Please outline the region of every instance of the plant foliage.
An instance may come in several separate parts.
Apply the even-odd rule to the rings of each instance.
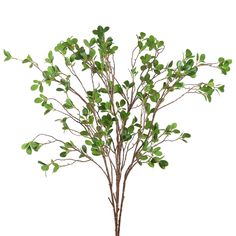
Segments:
[[[46,65],[43,69],[29,54],[23,59],[14,58],[8,51],[4,50],[5,61],[18,60],[32,68],[36,68],[41,75],[42,79],[34,80],[30,89],[36,93],[34,102],[42,106],[45,115],[52,112],[58,113],[58,119],[64,132],[69,132],[73,140],[64,141],[47,134],[40,134],[30,141],[22,145],[22,149],[29,155],[40,150],[44,146],[54,143],[59,143],[59,151],[53,160],[46,163],[39,161],[42,171],[46,172],[50,171],[56,172],[61,168],[75,163],[90,162],[98,166],[108,179],[111,195],[109,199],[113,207],[116,227],[116,236],[119,233],[121,214],[123,204],[126,179],[130,172],[136,164],[152,167],[159,166],[162,170],[169,166],[162,149],[162,144],[168,142],[182,141],[187,142],[191,135],[179,129],[175,122],[161,126],[158,114],[160,110],[178,101],[188,95],[201,95],[206,101],[211,102],[214,94],[224,92],[224,85],[216,83],[211,77],[206,82],[197,77],[200,68],[207,67],[218,70],[225,75],[229,72],[232,61],[221,57],[215,62],[208,62],[204,53],[193,53],[190,49],[186,49],[182,57],[176,61],[170,60],[166,65],[160,61],[159,56],[165,49],[165,43],[152,35],[146,35],[143,31],[137,37],[137,43],[132,52],[129,74],[125,80],[121,80],[116,77],[115,57],[118,47],[114,42],[113,38],[108,35],[109,27],[98,26],[93,32],[92,38],[82,40],[72,37],[58,43],[53,50],[49,51],[45,61]],[[47,85],[59,95],[51,97],[44,91]],[[61,66],[56,63],[57,57],[61,57],[64,61],[65,66]],[[42,136],[50,140],[46,142],[37,141]],[[119,186],[123,186],[122,192]]]

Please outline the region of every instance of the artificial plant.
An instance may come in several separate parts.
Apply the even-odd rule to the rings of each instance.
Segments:
[[[78,38],[72,37],[58,43],[52,52],[50,50],[45,61],[47,65],[44,69],[29,55],[24,59],[18,59],[4,49],[5,61],[18,60],[32,68],[36,68],[42,76],[42,80],[34,80],[31,89],[38,94],[34,101],[42,106],[45,115],[52,112],[58,113],[57,121],[61,123],[62,129],[71,134],[71,138],[65,141],[48,134],[39,134],[30,141],[23,144],[22,148],[29,155],[52,143],[58,143],[60,152],[55,155],[55,159],[48,162],[38,161],[45,173],[49,171],[56,172],[61,168],[78,163],[89,162],[96,165],[107,180],[110,192],[109,201],[113,210],[115,229],[115,236],[120,236],[121,220],[127,180],[131,172],[136,165],[147,165],[151,167],[158,166],[164,170],[168,165],[161,148],[163,143],[168,142],[182,141],[187,142],[191,135],[179,130],[175,122],[164,127],[160,127],[160,116],[156,117],[160,110],[166,108],[188,95],[201,95],[206,101],[211,102],[213,93],[224,93],[224,85],[218,84],[212,79],[204,82],[197,77],[198,71],[203,67],[217,69],[225,75],[230,69],[231,60],[221,57],[215,62],[207,62],[205,54],[193,54],[188,48],[177,62],[171,60],[166,64],[162,64],[158,57],[165,49],[164,42],[151,35],[147,35],[142,32],[137,36],[137,42],[131,54],[131,63],[129,69],[129,76],[123,80],[116,77],[115,54],[118,48],[114,43],[112,38],[107,36],[108,27],[99,26],[92,32],[94,36],[79,43]],[[45,93],[45,86],[49,86],[51,90],[58,92],[52,96]],[[65,62],[61,66],[56,63],[54,58],[57,54]],[[39,141],[43,136],[46,141]]]

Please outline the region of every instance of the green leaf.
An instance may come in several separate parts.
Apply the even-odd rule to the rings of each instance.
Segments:
[[[189,77],[195,78],[196,76],[196,72],[197,74],[198,68],[197,67],[193,67],[185,73],[187,74],[185,75],[191,76]]]
[[[225,86],[223,85],[220,86],[216,88],[221,92],[225,92],[224,91]]]
[[[31,86],[31,90],[33,91],[37,90],[39,85],[37,84],[35,84]]]
[[[67,109],[71,109],[75,106],[74,105],[71,99],[67,98],[65,104],[62,106]]]
[[[42,82],[39,87],[39,90],[42,94],[43,90]]]
[[[173,86],[178,89],[180,89],[184,87],[184,83],[182,82],[179,81],[175,82],[175,84]]]
[[[42,165],[46,165],[44,162],[40,161],[37,162]]]
[[[190,138],[192,136],[188,133],[183,133],[182,136],[182,138]]]
[[[67,142],[64,144],[65,148],[70,149],[68,148],[73,148],[73,145],[72,140],[71,142]]]
[[[82,131],[79,133],[83,136],[88,136],[88,132],[86,131]]]
[[[158,48],[159,48],[163,46],[164,46],[164,41],[159,41],[157,42]]]
[[[41,146],[41,144],[37,142],[32,141],[34,142],[30,142],[30,144],[31,148],[35,151],[38,151]]]
[[[58,88],[55,90],[61,92],[62,91],[66,91],[62,88]]]
[[[56,163],[54,162],[53,164],[54,168],[53,169],[53,173],[57,172],[59,170],[60,166]]]
[[[106,110],[110,110],[112,105],[111,102],[106,102],[105,104],[105,108]]]
[[[219,63],[223,63],[225,60],[223,57],[219,57],[218,60]]]
[[[89,124],[93,124],[94,120],[94,116],[92,115],[90,116],[89,117],[88,122]]]
[[[141,51],[143,48],[143,43],[140,41],[138,41],[138,46]]]
[[[120,116],[122,120],[123,121],[127,120],[130,114],[129,112],[121,111],[120,114]]]
[[[5,57],[4,61],[8,61],[8,60],[12,59],[12,57],[10,53],[11,52],[9,52],[5,50],[3,50]]]
[[[200,57],[200,62],[205,62],[205,54],[201,54]]]
[[[151,106],[150,103],[146,103],[145,106],[145,111],[149,114],[151,110]]]
[[[148,156],[144,155],[143,155],[139,157],[139,159],[144,161],[148,159]]]
[[[168,166],[168,162],[165,160],[160,160],[159,162],[159,166],[163,169],[164,169]]]
[[[151,101],[153,102],[157,102],[160,97],[160,94],[159,93],[155,91],[155,93],[152,93],[150,97]]]
[[[162,156],[162,152],[160,151],[160,147],[158,147],[154,149],[153,152],[156,156]]]
[[[154,167],[154,163],[150,161],[149,160],[148,165],[153,168]]]
[[[112,54],[116,53],[115,52],[118,48],[118,46],[114,46],[110,49],[110,53]]]
[[[101,63],[99,61],[95,61],[95,65],[98,70],[98,71],[102,71],[102,67],[103,68]]]
[[[121,99],[120,104],[121,108],[122,107],[126,104],[126,101],[123,99]]]
[[[177,61],[176,65],[177,65],[178,70],[180,70],[181,72],[183,64],[182,61],[178,60],[180,61]]]
[[[125,141],[129,141],[132,137],[133,136],[126,132],[123,132],[121,136],[122,136],[122,140]]]
[[[154,163],[154,164],[159,162],[160,158],[156,157],[155,157],[151,159],[151,162]]]
[[[146,35],[146,33],[142,32],[140,32],[140,38],[143,39]]]
[[[114,86],[114,93],[116,93],[123,94],[123,90],[121,86],[117,84]]]
[[[178,134],[180,133],[180,130],[176,129],[175,130],[174,128],[173,133]]]
[[[100,156],[102,154],[100,150],[95,148],[91,148],[93,149],[91,150],[93,155],[96,156]]]
[[[96,42],[96,38],[92,38],[90,41],[90,46],[93,46]]]
[[[26,143],[22,144],[21,148],[24,150],[27,149],[28,145],[29,147],[29,143]]]
[[[82,151],[85,153],[87,153],[87,149],[86,145],[83,145],[82,147]]]
[[[92,146],[93,143],[89,140],[85,140],[85,143],[90,146]]]
[[[66,157],[67,156],[67,152],[61,152],[60,155],[60,157]]]
[[[208,82],[208,86],[212,87],[213,89],[214,85],[214,80],[212,79]]]
[[[25,63],[30,63],[28,62],[32,63],[33,61],[31,56],[30,55],[26,55],[28,56],[22,61],[23,65]]]
[[[110,114],[108,114],[103,116],[102,117],[101,122],[104,127],[109,128],[112,126],[113,122],[112,118]]]
[[[48,113],[52,110],[48,109],[44,112],[44,115],[48,114]]]
[[[43,102],[43,99],[39,97],[34,100],[35,103],[39,103]]]
[[[87,108],[83,108],[82,113],[85,117],[86,116],[88,115],[88,109]]]
[[[95,58],[93,57],[96,55],[96,51],[94,49],[90,49],[89,54],[91,58]]]
[[[187,48],[185,54],[186,58],[191,58],[192,56],[192,52],[188,49]]]
[[[84,39],[83,41],[85,45],[85,46],[90,47],[90,42],[89,44],[88,40]]]
[[[26,153],[30,155],[32,154],[32,149],[29,145],[26,149]]]
[[[46,62],[51,64],[51,62],[52,64],[54,59],[53,52],[51,51],[49,51],[48,56],[49,57],[45,59]]]
[[[108,31],[110,28],[111,27],[106,26],[103,30],[104,33]]]
[[[141,60],[144,65],[148,63],[151,59],[151,55],[149,54],[145,54],[145,55],[140,57]]]
[[[48,171],[49,169],[49,165],[42,165],[41,168],[43,171]]]
[[[138,120],[136,116],[135,115],[132,121],[132,124],[135,124]]]
[[[171,129],[173,129],[177,128],[177,123],[172,123],[171,125]]]

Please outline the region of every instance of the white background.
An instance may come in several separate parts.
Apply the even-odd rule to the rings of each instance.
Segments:
[[[122,228],[122,236],[134,235],[139,236],[144,235],[179,236],[219,235],[236,236],[236,194],[235,117],[235,86],[235,71],[233,67],[231,73],[226,77],[213,70],[204,70],[198,79],[208,80],[214,78],[226,85],[226,92],[220,96],[214,96],[212,104],[206,103],[202,97],[188,97],[159,114],[160,120],[163,124],[177,122],[180,128],[192,134],[192,138],[188,144],[183,143],[171,144],[165,147],[166,158],[170,164],[166,171],[159,168],[138,167],[129,179]],[[28,156],[19,148],[22,143],[29,140],[39,132],[58,134],[59,125],[54,122],[54,117],[49,115],[44,118],[42,109],[33,103],[36,94],[30,91],[31,80],[41,78],[38,72],[16,62],[4,63],[1,55],[0,72],[1,90],[0,94],[1,108],[0,124],[1,128],[0,175],[0,235],[7,236],[77,235],[92,236],[96,235],[109,236],[113,235],[113,225],[112,212],[107,199],[108,191],[105,180],[97,168],[87,164],[69,167],[45,178],[37,163],[38,159],[49,160],[56,157],[58,150],[53,147],[47,148],[32,156]],[[131,51],[136,42],[136,34],[142,31],[152,34],[165,41],[166,50],[162,60],[166,61],[181,58],[182,53],[187,47],[196,52],[205,52],[210,62],[222,56],[236,60],[235,49],[236,36],[235,29],[236,16],[233,1],[226,0],[222,1],[189,1],[185,0],[171,1],[102,1],[25,1],[0,1],[0,49],[6,48],[16,56],[24,57],[29,53],[42,64],[47,53],[51,49],[61,40],[73,35],[82,40],[91,36],[91,31],[100,24],[110,26],[112,35],[119,48],[116,58],[120,79],[128,75],[127,71]]]

